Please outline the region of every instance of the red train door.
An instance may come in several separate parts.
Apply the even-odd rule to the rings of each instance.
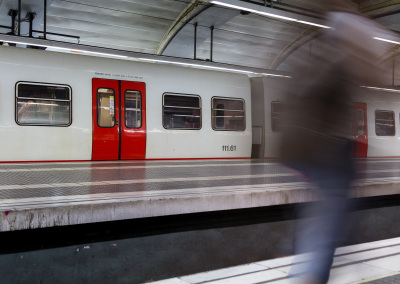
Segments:
[[[94,79],[92,81],[92,99],[93,135],[92,160],[145,159],[146,135],[145,91],[145,84],[141,82],[133,82],[103,79]]]
[[[145,83],[139,82],[135,82],[121,81],[121,114],[120,125],[122,134],[120,138],[120,159],[145,159],[146,141],[146,114],[145,107],[146,103],[145,96]]]
[[[368,139],[367,116],[367,107],[365,103],[354,103],[354,113],[353,128],[354,142],[353,151],[355,157],[367,157],[368,145]]]

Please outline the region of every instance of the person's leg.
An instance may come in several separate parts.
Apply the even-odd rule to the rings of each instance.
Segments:
[[[351,179],[344,175],[338,172],[328,171],[320,171],[314,174],[316,182],[316,191],[320,201],[306,205],[301,212],[296,237],[296,254],[301,254],[308,253],[306,259],[297,259],[305,262],[295,266],[291,273],[306,276],[310,279],[315,279],[316,283],[326,283],[329,278],[329,274],[333,259],[335,249],[343,228],[349,201],[347,197]]]

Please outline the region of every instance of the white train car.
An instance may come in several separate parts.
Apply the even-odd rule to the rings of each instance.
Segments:
[[[360,157],[381,158],[379,157],[390,158],[400,157],[400,90],[395,88],[371,88],[361,87],[358,92],[353,98],[355,108],[354,131],[354,135],[356,142],[356,156]]]
[[[400,157],[400,89],[391,87],[389,88],[361,87],[352,95],[353,107],[353,156],[359,158],[391,158]],[[251,78],[253,109],[253,157],[270,159],[271,158],[279,158],[279,148],[280,134],[279,127],[284,109],[284,102],[285,88],[291,79],[281,78]]]
[[[0,46],[0,161],[68,161],[132,159],[186,159],[209,158],[250,158],[252,139],[250,82],[246,75],[200,70],[125,60],[102,58],[11,47]]]
[[[275,159],[280,157],[279,147],[280,137],[279,124],[280,120],[282,117],[283,110],[281,106],[284,104],[285,89],[290,82],[291,78],[279,77],[253,77],[251,79],[253,110],[252,108],[253,124],[252,158],[258,158]]]

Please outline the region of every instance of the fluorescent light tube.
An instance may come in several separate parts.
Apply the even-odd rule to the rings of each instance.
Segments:
[[[396,44],[400,45],[400,42],[399,41],[395,41],[381,38],[377,37],[372,38],[374,39],[382,41]]]
[[[186,66],[191,66],[195,67],[211,69],[218,70],[225,70],[237,72],[241,73],[256,74],[258,73],[256,73],[251,71],[241,70],[237,69],[229,68],[214,66],[205,65],[189,63],[180,62],[174,61],[160,60],[156,59],[138,58],[140,60],[149,62],[153,62],[166,63],[179,65]]]
[[[391,92],[400,93],[400,90],[387,88],[374,87],[370,86],[362,86],[360,87],[376,90],[378,90]]]
[[[18,41],[6,40],[5,42],[13,43],[17,44],[28,45],[37,46],[55,49],[69,51],[75,51],[85,53],[87,54],[100,55],[115,57],[122,58],[128,58],[128,56],[117,55],[113,54],[97,52],[85,51],[86,50],[73,49],[60,47],[47,45],[32,43],[28,42]]]
[[[174,61],[160,60],[156,59],[138,58],[138,60],[156,63],[154,62],[161,63],[174,64],[176,65],[189,66],[214,70],[230,71],[233,72],[248,74],[258,74],[264,76],[282,77],[287,78],[291,78],[291,76],[275,74],[265,73],[259,73],[251,71],[235,69],[233,68],[222,67],[206,65],[187,63]]]
[[[209,2],[211,3],[220,6],[226,7],[234,9],[246,11],[257,14],[273,18],[275,18],[305,24],[315,26],[322,28],[330,29],[330,27],[323,25],[311,22],[298,19],[290,17],[278,15],[278,14],[271,13],[258,10],[241,6],[213,0]]]

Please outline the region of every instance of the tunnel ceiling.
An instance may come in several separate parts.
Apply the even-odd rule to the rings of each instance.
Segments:
[[[213,27],[213,45],[212,60],[216,62],[263,68],[277,69],[288,55],[315,35],[320,28],[300,23],[271,18],[247,12],[214,5],[206,1],[177,0],[47,0],[47,39],[124,50],[189,58],[194,58],[194,34],[196,23],[196,60],[211,60],[211,27]],[[359,11],[395,32],[400,33],[400,0],[359,0],[354,2],[359,6]],[[248,4],[257,9],[267,8],[272,11],[284,12],[318,21],[320,14],[316,4],[322,0],[279,0],[273,1],[255,0]],[[33,23],[33,37],[42,36],[44,16],[44,0],[21,0],[21,36],[29,36],[28,12],[36,14]],[[18,9],[18,0],[0,0],[0,33],[9,33],[12,22],[8,11]]]

